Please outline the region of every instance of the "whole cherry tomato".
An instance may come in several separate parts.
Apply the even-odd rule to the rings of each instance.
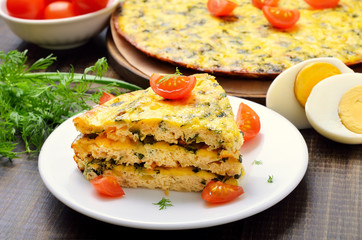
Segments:
[[[55,19],[71,17],[77,16],[76,15],[73,4],[71,2],[67,1],[52,1],[54,2],[48,4],[45,8],[44,13],[44,19]]]
[[[45,0],[7,0],[6,5],[9,15],[14,17],[26,19],[41,19],[42,17],[45,6]]]
[[[73,3],[77,12],[80,14],[84,14],[97,11],[106,7],[109,1],[110,0],[72,0]]]

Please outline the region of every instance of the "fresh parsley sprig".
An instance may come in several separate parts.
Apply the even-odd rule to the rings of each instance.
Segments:
[[[42,145],[49,134],[60,124],[73,115],[82,111],[90,109],[92,103],[97,103],[102,92],[109,91],[120,93],[120,89],[138,90],[140,87],[115,79],[101,77],[107,71],[108,67],[106,59],[102,58],[97,61],[94,66],[86,68],[83,74],[74,73],[73,66],[68,73],[55,72],[55,73],[44,72],[50,65],[56,61],[55,57],[51,55],[40,59],[29,66],[27,64],[27,51],[21,52],[15,50],[7,53],[0,50],[0,158],[5,157],[11,159],[15,158],[18,154],[24,152],[15,152],[16,146],[20,139],[24,142],[26,153],[35,153],[39,152]],[[98,83],[96,87],[94,83]]]

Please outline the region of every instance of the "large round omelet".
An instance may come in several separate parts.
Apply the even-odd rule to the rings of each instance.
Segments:
[[[311,7],[302,0],[282,0],[278,2],[280,7],[292,9],[299,9],[301,15],[299,20],[295,26],[286,30],[282,30],[272,27],[265,18],[261,10],[253,6],[250,0],[234,0],[238,5],[231,16],[220,18],[210,15],[206,6],[208,0],[125,0],[115,22],[117,32],[137,48],[148,55],[173,64],[205,72],[244,76],[256,76],[275,75],[300,62],[311,58],[322,57],[336,57],[348,65],[356,64],[362,61],[362,0],[341,0],[336,8],[318,10]]]

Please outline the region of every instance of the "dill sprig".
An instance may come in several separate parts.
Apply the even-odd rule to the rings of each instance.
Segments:
[[[163,210],[167,208],[168,207],[173,206],[174,205],[170,202],[172,201],[164,197],[157,203],[153,203],[153,205],[159,205],[159,210]]]
[[[255,160],[251,163],[254,165],[262,165],[263,163],[263,162],[259,160]]]
[[[98,102],[99,98],[103,91],[113,92],[119,95],[121,87],[123,89],[136,90],[141,88],[119,80],[108,78],[101,78],[108,68],[108,64],[105,58],[99,59],[94,66],[89,67],[84,70],[84,74],[75,74],[73,66],[68,73],[54,72],[56,73],[41,72],[47,69],[57,58],[51,55],[38,60],[28,67],[27,62],[27,51],[21,52],[15,50],[7,53],[0,51],[0,146],[0,158],[5,157],[11,159],[15,158],[18,154],[24,152],[14,152],[18,142],[23,141],[25,148],[25,153],[38,153],[45,140],[56,127],[67,119],[82,111],[90,109],[93,104]],[[94,82],[103,85],[94,87]]]
[[[176,68],[176,72],[173,74],[168,74],[164,75],[160,80],[159,79],[157,83],[160,84],[161,84],[168,81],[168,80],[173,79],[174,83],[176,83],[176,81],[181,75],[182,77],[182,73],[179,70],[177,66]]]

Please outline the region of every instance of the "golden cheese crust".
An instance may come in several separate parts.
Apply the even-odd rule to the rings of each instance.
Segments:
[[[341,0],[338,6],[332,9],[313,9],[303,1],[297,0],[282,0],[278,2],[280,7],[300,10],[301,16],[295,27],[287,30],[281,30],[271,27],[263,15],[262,11],[252,5],[250,0],[237,0],[238,6],[230,17],[218,18],[211,16],[206,7],[206,0],[150,0],[146,1],[138,0],[124,0],[121,12],[114,21],[119,34],[140,50],[153,57],[181,66],[205,72],[244,76],[254,76],[275,75],[300,62],[311,58],[322,57],[336,57],[348,65],[356,64],[362,61],[362,0]]]

